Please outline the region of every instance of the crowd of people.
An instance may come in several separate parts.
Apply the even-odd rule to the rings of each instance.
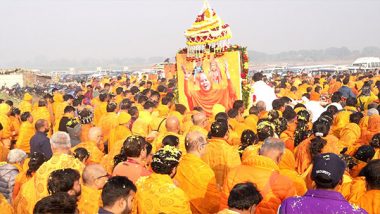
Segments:
[[[323,74],[315,76],[292,74],[268,78],[257,72],[252,77],[253,105],[247,106],[250,101],[234,100],[232,109],[227,109],[221,104],[214,104],[211,115],[197,105],[190,109],[176,102],[177,79],[127,76],[95,78],[80,82],[72,93],[67,93],[55,88],[51,92],[37,96],[25,93],[21,102],[17,105],[9,100],[0,100],[0,213],[168,213],[218,213],[222,214],[255,213],[380,213],[380,77],[379,70],[352,74]]]

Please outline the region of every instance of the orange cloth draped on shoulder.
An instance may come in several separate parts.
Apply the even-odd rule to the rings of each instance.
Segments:
[[[286,148],[293,152],[294,148],[294,135],[297,125],[297,124],[295,121],[289,124],[288,125],[286,130],[280,134],[280,138],[285,144]]]
[[[81,193],[79,201],[77,202],[78,206],[79,214],[85,214],[98,213],[99,207],[100,207],[102,203],[101,198],[101,190],[93,189],[95,188],[88,187],[85,185],[81,185]]]
[[[256,213],[277,213],[278,208],[282,201],[289,197],[296,195],[296,190],[292,181],[287,177],[280,174],[278,165],[271,159],[267,157],[259,155],[256,155],[247,160],[243,161],[242,164],[230,170],[223,187],[222,202],[221,201],[222,208],[226,208],[229,193],[236,184],[249,181],[255,184],[262,195],[263,199],[257,207]]]
[[[251,145],[245,148],[242,154],[242,160],[243,162],[251,158],[252,156],[259,155],[259,149],[260,149],[263,142],[259,142],[258,144]]]
[[[116,142],[121,141],[123,141],[128,137],[132,135],[132,133],[129,129],[129,128],[124,125],[119,125],[115,128],[110,130],[110,137],[108,147],[108,151],[110,151],[114,149]],[[119,150],[120,152],[120,147]]]
[[[292,180],[296,189],[297,195],[301,196],[305,194],[307,190],[305,181],[304,181],[303,177],[296,172],[295,167],[295,159],[292,151],[285,149],[285,151],[283,155],[279,164],[278,165],[280,170],[280,174],[287,177],[291,180]]]
[[[343,128],[350,122],[349,118],[352,113],[357,111],[355,107],[347,106],[343,108],[343,110],[338,113],[337,114],[334,118],[333,124],[330,131],[334,132],[333,133],[336,137],[340,137],[340,133]]]
[[[357,177],[353,179],[351,186],[350,193],[348,201],[355,204],[358,204],[360,198],[365,194],[367,190],[367,186],[366,182],[365,177]]]
[[[206,147],[206,153],[202,156],[202,160],[206,162],[211,168],[214,171],[217,183],[219,186],[223,186],[223,184],[226,178],[228,171],[232,168],[237,166],[241,163],[239,154],[237,150],[232,146],[227,143],[227,141],[221,138],[213,138],[208,140],[209,143]]]
[[[102,151],[100,151],[100,150],[96,144],[96,143],[89,141],[85,141],[87,142],[82,142],[75,146],[76,147],[71,148],[72,153],[73,152],[78,148],[82,148],[86,149],[89,153],[90,154],[89,159],[88,158],[89,163],[100,163],[104,155]]]
[[[3,128],[1,131],[1,139],[4,146],[9,149],[11,145],[11,140],[13,128],[11,119],[10,118],[7,114],[11,109],[9,105],[5,103],[1,103],[0,106],[0,123],[2,124]]]
[[[60,103],[57,107],[56,105],[55,114],[55,121],[54,132],[58,131],[59,127],[59,123],[62,118],[64,114],[64,110],[68,105],[68,103],[67,102],[64,102]]]
[[[257,115],[251,114],[249,115],[244,119],[244,123],[245,123],[247,127],[256,133],[257,133],[257,123],[259,119],[259,117]]]
[[[7,161],[7,155],[8,157],[9,149],[7,147],[3,145],[1,141],[0,142],[0,162],[5,161]]]
[[[361,129],[361,133],[364,133],[368,128],[369,115],[368,117],[367,115],[365,116],[360,120],[359,125]]]
[[[31,112],[32,110],[32,105],[30,101],[26,101],[24,100],[20,102],[19,107],[21,114],[25,112]]]
[[[17,194],[16,198],[13,203],[15,213],[22,214],[28,214],[33,213],[33,209],[38,200],[36,198],[36,194],[32,194],[35,193],[34,183],[34,179],[29,179],[26,183],[22,185],[18,195]]]
[[[264,119],[268,117],[268,113],[270,112],[267,111],[261,111],[261,113],[260,111],[258,115],[259,119]]]
[[[224,106],[228,109],[232,108],[233,102],[237,99],[235,91],[232,84],[232,80],[227,80],[228,87],[223,89],[212,89],[208,91],[202,90],[190,90],[188,84],[188,80],[184,80],[184,88],[185,94],[187,98],[189,106],[189,109],[193,109],[193,107],[198,106],[202,108],[206,113],[209,117],[212,113],[212,108],[216,103],[220,104]]]
[[[310,151],[309,147],[310,147],[312,137],[308,137],[310,138],[306,139],[299,144],[295,149],[296,169],[299,174],[303,174],[305,172],[312,162]],[[342,146],[338,143],[339,139],[332,135],[328,135],[325,137],[323,137],[327,142],[323,149],[322,148],[322,153],[326,153],[330,152],[332,153],[339,154],[342,148]]]
[[[362,132],[361,141],[362,144],[369,144],[369,143],[372,139],[372,137],[376,134],[380,132],[380,115],[371,115],[368,120],[368,129]]]
[[[81,131],[80,138],[81,142],[84,142],[89,141],[89,130],[94,126],[91,124],[82,124],[81,127]]]
[[[0,207],[1,213],[6,214],[13,214],[14,212],[14,211],[12,207],[8,202],[6,198],[1,194],[0,195]]]
[[[236,134],[236,138],[238,138],[234,140],[234,145],[240,145],[240,139],[241,135],[244,130],[251,129],[245,123],[241,122],[234,118],[235,119],[229,119],[229,123],[232,127],[233,130]]]
[[[342,82],[336,81],[335,83],[331,84],[330,85],[328,92],[330,94],[332,94],[338,91],[342,86],[343,85]]]
[[[47,107],[38,107],[32,111],[32,113],[34,124],[37,120],[42,119],[47,120],[49,124],[50,125],[52,121],[50,112],[49,111]],[[59,122],[58,120],[57,124]]]
[[[110,137],[110,134],[111,130],[116,128],[118,125],[118,115],[114,112],[108,112],[100,118],[98,125],[102,130],[103,138],[103,142],[107,142],[107,140],[109,144]]]
[[[319,101],[320,99],[320,94],[314,91],[310,93],[310,100],[313,101]]]
[[[189,198],[192,213],[197,213],[201,214],[206,213],[215,213],[219,211],[220,198],[221,194],[219,188],[216,183],[215,175],[211,168],[203,161],[198,157],[192,154],[185,154],[181,159],[179,165],[177,169],[177,173],[174,179],[178,182],[178,186],[186,193]]]
[[[348,171],[345,171],[344,175],[343,176],[342,184],[338,187],[337,191],[341,193],[348,201],[351,193],[351,188],[353,180],[353,179],[350,175]]]
[[[12,140],[17,140],[19,131],[20,129],[21,123],[19,119],[20,118],[14,117],[16,116],[12,116],[8,117],[10,118],[12,126],[12,130],[16,133],[15,134],[12,138]]]
[[[33,124],[28,121],[26,121],[21,124],[21,125],[18,138],[16,142],[16,148],[20,149],[26,152],[26,153],[30,153],[30,140],[33,136],[35,133],[35,129]]]
[[[142,118],[137,118],[137,119],[133,124],[131,131],[133,135],[138,135],[143,137],[147,137],[149,134],[149,123],[148,123]]]
[[[380,190],[369,190],[359,199],[358,204],[359,206],[368,212],[368,214],[376,214],[380,213]]]
[[[109,153],[104,156],[103,157],[100,164],[104,167],[109,174],[112,174],[114,167],[114,157],[119,154],[122,147],[124,143],[124,140],[120,140],[115,142],[112,148],[113,149],[109,151]]]
[[[240,136],[242,135],[238,136],[240,135],[235,131],[231,129],[229,129],[229,133],[227,142],[232,146],[236,148],[241,144],[240,141]]]
[[[36,188],[35,191],[36,193],[36,197],[38,200],[48,195],[47,189],[46,185],[47,185],[48,178],[51,172],[52,172],[59,169],[71,168],[76,170],[80,173],[82,173],[84,166],[79,160],[70,155],[64,154],[53,154],[53,155],[50,160],[49,160],[41,165],[38,170],[37,170],[33,180]]]
[[[135,158],[127,157],[129,158],[125,161],[121,162],[117,165],[115,167],[112,173],[112,176],[124,176],[126,177],[134,183],[138,182],[136,181],[141,177],[148,176],[152,173],[146,167],[144,162],[139,160]]]
[[[355,123],[348,123],[340,132],[340,141],[339,141],[343,147],[347,147],[348,149],[346,153],[346,154],[353,155],[360,146],[359,139],[360,141],[361,131],[361,130],[359,126]]]
[[[30,177],[27,176],[26,173],[27,170],[23,170],[23,171],[19,173],[16,177],[13,191],[13,195],[12,196],[13,200],[15,200],[23,184],[24,184],[32,178],[32,176]]]
[[[147,177],[143,177],[138,180],[136,184],[137,190],[134,200],[135,200],[135,206],[132,213],[170,213],[187,214],[191,214],[189,199],[184,191],[176,186],[170,176],[166,175],[154,173]]]
[[[293,100],[298,100],[301,98],[298,96],[299,95],[295,93],[290,91],[291,90],[288,90],[287,97],[291,98]]]
[[[99,121],[100,121],[101,117],[107,113],[106,106],[107,108],[107,102],[104,102],[98,101],[94,107],[94,116],[93,121],[95,125],[98,125]]]

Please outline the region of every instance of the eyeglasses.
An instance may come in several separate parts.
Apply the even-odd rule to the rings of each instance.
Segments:
[[[100,176],[94,179],[100,179],[105,177],[108,178],[111,176],[109,174],[105,174],[105,175]]]

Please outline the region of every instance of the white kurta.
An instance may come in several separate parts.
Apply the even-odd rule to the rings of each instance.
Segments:
[[[256,96],[256,101],[254,102],[263,101],[266,105],[266,109],[267,111],[272,110],[272,104],[273,100],[277,99],[277,97],[274,91],[274,88],[273,88],[268,85],[263,81],[258,81],[252,84],[252,88],[253,92],[251,96],[251,103],[253,99],[253,96]]]

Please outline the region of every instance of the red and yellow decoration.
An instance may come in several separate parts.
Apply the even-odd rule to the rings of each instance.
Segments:
[[[203,8],[201,12],[197,17],[195,21],[189,29],[185,32],[185,36],[187,40],[187,56],[190,58],[201,58],[210,53],[220,53],[226,51],[230,46],[229,40],[232,36],[230,28],[228,24],[225,24],[210,6],[207,0],[205,0]]]

